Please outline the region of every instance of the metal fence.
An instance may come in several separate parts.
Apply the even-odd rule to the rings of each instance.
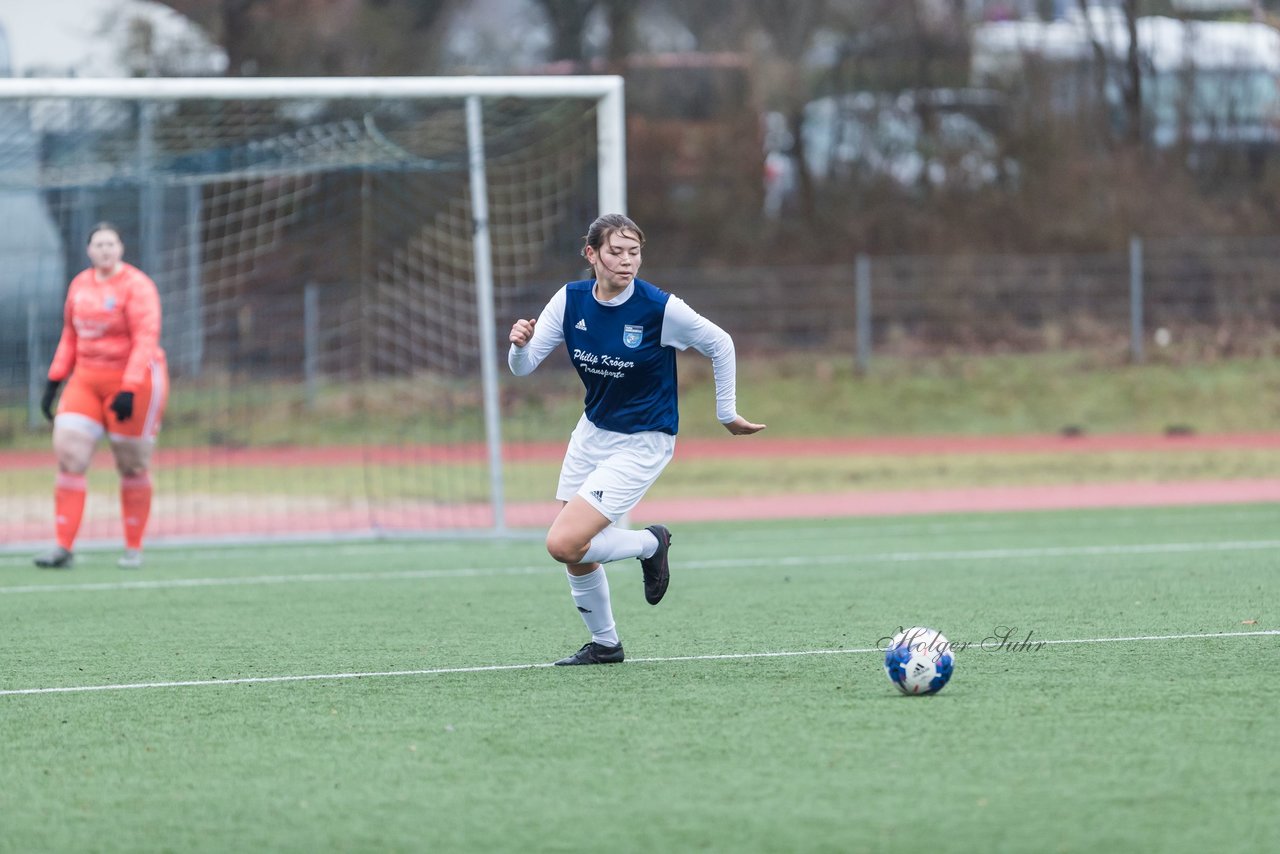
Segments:
[[[690,269],[665,268],[651,261],[644,274],[732,333],[744,358],[796,351],[843,353],[865,372],[879,357],[920,358],[942,355],[1045,352],[1064,349],[1105,348],[1141,362],[1153,347],[1176,346],[1186,357],[1264,357],[1280,351],[1280,238],[1134,239],[1126,251],[1090,254],[860,257],[848,265]],[[205,322],[199,348],[205,368],[259,379],[316,381],[357,379],[366,362],[380,375],[411,374],[425,368],[461,376],[474,372],[471,362],[430,358],[431,354],[461,352],[449,338],[472,330],[405,329],[395,337],[395,350],[379,344],[370,358],[360,355],[371,339],[362,333],[358,288],[304,286],[292,295],[244,293],[221,312],[222,323]],[[6,401],[29,401],[31,425],[40,423],[34,409],[61,322],[58,308],[31,303],[11,306],[8,341],[0,354],[0,381]],[[549,280],[499,288],[495,300],[502,349],[509,320],[536,313],[560,282]],[[170,350],[191,349],[191,342],[165,341]],[[175,324],[171,337],[190,325]]]
[[[913,357],[963,353],[1034,352],[1098,346],[1126,348],[1131,359],[1142,361],[1153,341],[1194,347],[1214,355],[1262,356],[1271,353],[1280,330],[1280,237],[1145,239],[1134,237],[1126,250],[1092,254],[921,256],[860,257],[849,265],[719,270],[685,269],[645,270],[653,279],[732,332],[744,351],[763,353],[802,349],[845,351],[865,371],[877,356]]]

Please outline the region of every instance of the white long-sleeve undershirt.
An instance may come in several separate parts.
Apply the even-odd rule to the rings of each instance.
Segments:
[[[734,344],[729,334],[715,324],[700,315],[678,297],[670,296],[665,308],[661,344],[683,351],[691,347],[711,360],[716,389],[716,418],[722,423],[732,423],[736,418],[736,360]],[[517,377],[529,374],[554,350],[564,341],[563,320],[566,301],[566,290],[563,286],[551,298],[537,319],[531,340],[523,347],[511,346],[508,359],[510,369]],[[617,297],[601,304],[608,305],[621,305],[633,294],[633,283]]]

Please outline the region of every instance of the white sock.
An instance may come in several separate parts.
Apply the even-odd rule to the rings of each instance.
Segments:
[[[652,556],[657,547],[656,537],[647,530],[632,530],[609,526],[602,530],[591,540],[588,550],[582,558],[580,563],[606,563],[622,559],[640,557],[648,550],[648,556]]]
[[[612,613],[608,580],[603,567],[598,567],[593,572],[580,576],[568,575],[573,600],[586,626],[591,633],[593,642],[615,647],[620,643]]]
[[[638,532],[646,538],[644,546],[638,557],[642,559],[647,559],[653,556],[658,549],[659,543],[657,536],[646,528]]]

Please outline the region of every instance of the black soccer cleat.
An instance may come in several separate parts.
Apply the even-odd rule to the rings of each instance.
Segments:
[[[553,663],[557,666],[602,664],[620,663],[624,661],[624,651],[622,645],[610,646],[593,642],[588,642],[576,653]]]
[[[641,560],[644,581],[645,597],[649,604],[656,605],[663,599],[669,583],[669,568],[668,555],[671,539],[670,531],[664,525],[653,525],[646,528],[657,538],[658,546],[654,554],[649,558]]]
[[[34,562],[37,567],[44,568],[58,569],[71,568],[74,560],[74,554],[68,549],[58,546],[51,551],[34,557]]]

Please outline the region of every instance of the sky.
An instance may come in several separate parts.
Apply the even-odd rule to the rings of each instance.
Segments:
[[[154,29],[160,64],[172,64],[172,70],[193,74],[217,73],[225,66],[225,57],[198,28],[169,8],[150,0],[0,0],[0,24],[6,33],[11,76],[58,76],[107,77],[130,76],[143,69],[131,69],[122,55],[129,42],[129,21],[135,18],[148,21]]]

